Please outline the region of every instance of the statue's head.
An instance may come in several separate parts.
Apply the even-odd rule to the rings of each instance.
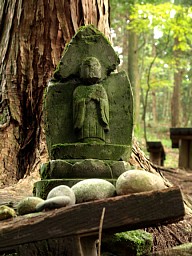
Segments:
[[[101,65],[98,59],[94,57],[88,57],[84,59],[80,67],[80,78],[85,82],[88,84],[93,84],[97,82],[101,79]]]

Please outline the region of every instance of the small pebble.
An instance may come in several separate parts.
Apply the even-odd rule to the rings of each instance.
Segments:
[[[74,203],[72,202],[70,197],[66,196],[57,196],[52,198],[51,198],[44,201],[45,202],[40,202],[36,207],[36,211],[43,211],[45,209],[52,209],[64,207],[69,205],[73,205]]]
[[[23,199],[22,199],[17,206],[17,211],[19,215],[22,215],[35,212],[36,210],[36,205],[40,203],[44,202],[44,200],[38,197],[27,197]]]
[[[68,196],[70,198],[71,202],[71,204],[75,204],[76,199],[75,196],[74,191],[69,187],[65,185],[61,185],[59,186],[58,186],[52,189],[48,194],[47,199],[48,199],[59,196]]]
[[[1,206],[0,207],[0,220],[3,220],[14,217],[16,216],[16,212],[14,211],[15,210],[7,206],[3,205]]]

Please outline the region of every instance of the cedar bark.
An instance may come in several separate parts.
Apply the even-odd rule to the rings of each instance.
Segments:
[[[7,184],[21,178],[26,174],[30,173],[39,155],[42,127],[42,113],[43,93],[48,81],[52,74],[60,58],[65,45],[75,33],[80,26],[88,24],[93,24],[109,38],[109,5],[108,0],[52,0],[48,1],[42,0],[1,0],[0,7],[0,57],[1,61],[0,68],[0,179],[2,184]]]

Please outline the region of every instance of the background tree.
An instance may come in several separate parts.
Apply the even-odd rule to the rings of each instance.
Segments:
[[[113,41],[117,51],[120,55],[121,59],[121,68],[127,71],[129,79],[133,89],[134,99],[134,121],[136,125],[139,121],[140,117],[140,85],[138,59],[138,53],[139,49],[138,42],[138,34],[133,30],[128,30],[127,27],[128,22],[131,22],[130,17],[132,10],[133,6],[139,1],[133,0],[128,1],[124,0],[123,1],[111,0],[111,10],[116,10],[111,12],[111,23],[112,29],[115,35]]]
[[[173,126],[178,126],[180,122],[179,119],[183,120],[181,110],[185,103],[187,106],[188,100],[182,98],[186,93],[189,83],[186,79],[189,79],[189,58],[188,57],[191,51],[191,44],[192,40],[191,35],[191,30],[192,8],[183,1],[178,4],[174,4],[169,1],[147,1],[139,3],[138,1],[132,5],[131,13],[128,18],[127,26],[128,30],[137,34],[138,34],[138,43],[140,51],[138,51],[138,60],[137,60],[140,72],[141,94],[141,102],[143,106],[143,116],[146,124],[149,121],[155,124],[155,118],[158,121],[164,121]],[[158,102],[157,98],[165,92],[168,96],[169,102],[165,104],[156,104],[156,109],[154,108],[155,104],[151,105],[150,102]],[[159,114],[165,111],[165,105],[167,109],[168,103],[170,110],[166,110],[166,116]],[[173,92],[172,97],[172,108],[170,101],[170,95],[171,91]],[[188,121],[187,125],[190,125],[190,114],[189,117],[184,119]],[[183,91],[183,84],[185,84],[185,94]],[[155,61],[151,57],[151,53],[154,57]],[[125,60],[124,56],[121,60]],[[131,49],[128,55],[131,54]],[[129,67],[131,67],[131,61]]]
[[[42,111],[43,93],[48,81],[60,58],[65,45],[71,38],[80,26],[92,23],[99,28],[107,36],[109,36],[109,8],[108,1],[104,0],[86,1],[88,0],[63,0],[59,1],[55,0],[46,1],[40,0],[0,0],[0,26],[1,30],[0,45],[0,57],[1,61],[0,68],[0,172],[1,182],[5,184],[14,180],[22,178],[25,174],[30,172],[38,159],[40,147],[42,127],[41,129]]]

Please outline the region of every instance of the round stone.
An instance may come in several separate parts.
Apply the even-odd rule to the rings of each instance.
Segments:
[[[53,197],[44,201],[44,202],[39,203],[36,207],[36,211],[41,211],[45,209],[52,209],[64,207],[69,205],[73,205],[75,203],[73,202],[72,202],[70,197],[68,196],[55,196],[57,197]]]
[[[5,205],[1,205],[3,206],[0,206],[0,220],[3,220],[17,216],[16,215],[16,214],[15,210]]]
[[[27,197],[23,199],[22,199],[17,206],[17,211],[19,215],[22,215],[30,213],[36,212],[36,205],[42,202],[44,202],[44,200],[40,198],[36,197]]]
[[[74,191],[69,187],[65,185],[61,185],[59,186],[58,186],[54,188],[48,193],[47,198],[48,199],[59,196],[68,196],[70,198],[71,202],[71,204],[75,204],[76,199],[75,196]]]
[[[159,176],[155,174],[142,170],[129,170],[120,175],[116,182],[116,189],[117,195],[123,195],[127,194],[134,193],[149,191],[156,190],[165,189],[166,187],[162,178]]]
[[[85,202],[112,197],[115,195],[115,189],[114,185],[107,181],[102,179],[88,179],[81,181],[76,184],[72,187],[73,192],[74,191],[76,198],[76,202],[79,203]]]

